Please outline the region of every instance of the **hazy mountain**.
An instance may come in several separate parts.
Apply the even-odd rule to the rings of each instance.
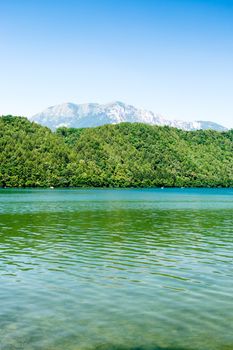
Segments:
[[[100,126],[106,124],[115,124],[123,122],[139,122],[154,125],[166,125],[186,130],[211,129],[221,131],[227,130],[225,127],[216,123],[207,121],[202,121],[188,122],[177,120],[169,120],[164,118],[160,115],[143,109],[138,109],[133,106],[118,101],[107,104],[99,104],[95,103],[83,104],[66,103],[50,107],[43,111],[29,118],[29,119],[54,130],[62,126],[79,128],[84,127],[91,127]]]

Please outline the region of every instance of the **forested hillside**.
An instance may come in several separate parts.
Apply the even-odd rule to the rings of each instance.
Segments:
[[[221,186],[226,187],[233,186],[233,130],[222,133],[210,130],[187,132],[175,128],[126,123],[83,129],[73,129],[59,128],[55,134],[50,129],[30,122],[25,118],[8,116],[0,117],[0,186],[5,187],[39,187],[57,186],[61,187],[74,186],[108,186],[125,187],[132,186],[136,187],[157,186],[207,186],[214,187]]]

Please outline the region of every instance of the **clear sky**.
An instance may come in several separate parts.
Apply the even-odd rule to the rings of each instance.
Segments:
[[[160,113],[166,117],[188,120],[210,120],[221,123],[229,127],[233,127],[233,0],[107,0],[0,0],[0,114],[32,115],[52,105],[65,102],[83,103],[90,102],[106,103],[114,100],[118,100]]]

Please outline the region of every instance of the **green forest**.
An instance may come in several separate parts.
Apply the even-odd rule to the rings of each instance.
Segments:
[[[94,128],[76,129],[61,128],[54,132],[23,117],[4,116],[0,118],[0,187],[141,187],[233,187],[233,130],[225,132],[219,132],[210,130],[186,131],[165,126],[154,126],[138,123],[123,123],[115,125],[106,125]]]

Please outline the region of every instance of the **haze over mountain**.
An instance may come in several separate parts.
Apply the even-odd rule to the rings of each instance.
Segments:
[[[203,129],[211,129],[219,131],[228,130],[224,126],[210,121],[198,121],[190,122],[178,120],[169,120],[158,114],[142,109],[138,109],[131,105],[126,104],[122,102],[116,101],[111,103],[105,104],[92,103],[82,104],[66,103],[52,106],[41,112],[29,118],[31,120],[48,127],[53,130],[63,126],[78,128],[100,126],[106,124],[117,124],[123,122],[138,122],[153,125],[166,125],[189,131]]]

